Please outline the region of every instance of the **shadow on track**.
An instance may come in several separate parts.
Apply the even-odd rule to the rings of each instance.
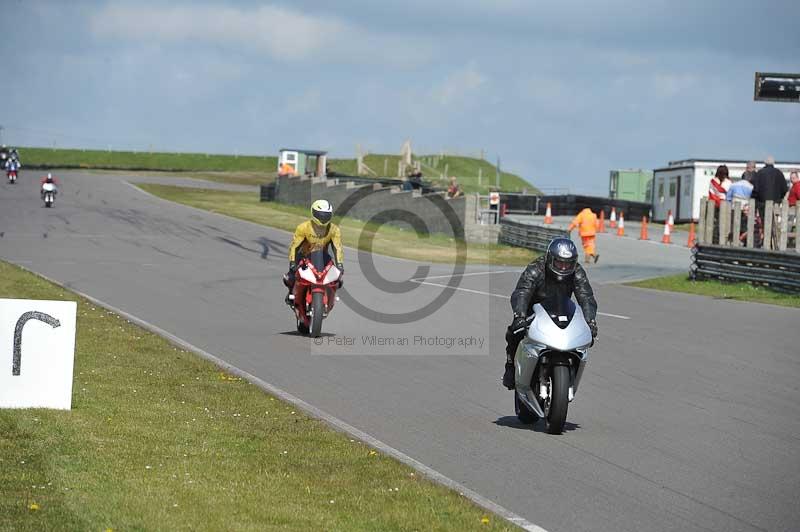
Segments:
[[[541,420],[534,424],[524,424],[518,420],[517,416],[502,416],[493,422],[494,424],[499,426],[531,431],[535,432],[546,433],[545,423]],[[580,424],[572,423],[567,421],[564,426],[563,432],[570,432],[581,428]]]

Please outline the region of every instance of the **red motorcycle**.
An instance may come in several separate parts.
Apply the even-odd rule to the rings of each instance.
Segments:
[[[14,170],[11,169],[7,170],[7,177],[8,181],[10,184],[14,184],[16,182],[17,178],[17,170]]]
[[[320,250],[311,253],[300,261],[295,272],[295,281],[293,291],[289,296],[289,303],[296,316],[298,333],[308,334],[312,337],[320,337],[323,319],[328,316],[337,300],[336,291],[341,285],[342,273],[326,255]]]

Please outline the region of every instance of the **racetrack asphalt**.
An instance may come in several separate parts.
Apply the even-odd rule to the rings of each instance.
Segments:
[[[620,276],[601,264],[589,267],[600,308],[600,335],[574,402],[570,406],[566,433],[557,437],[516,423],[512,394],[499,385],[503,362],[503,333],[511,315],[507,299],[521,268],[469,266],[443,306],[409,324],[373,321],[374,312],[412,313],[437,298],[453,267],[426,265],[380,256],[373,257],[377,272],[397,284],[373,286],[369,267],[348,250],[343,298],[323,325],[321,345],[296,334],[280,279],[285,270],[288,233],[166,202],[137,190],[120,176],[60,173],[64,182],[53,209],[45,209],[38,195],[38,176],[23,170],[16,185],[0,185],[0,256],[133,314],[352,425],[550,531],[795,530],[800,514],[796,501],[800,488],[800,358],[798,325],[800,310],[633,288],[614,284]],[[358,303],[372,310],[357,312]]]

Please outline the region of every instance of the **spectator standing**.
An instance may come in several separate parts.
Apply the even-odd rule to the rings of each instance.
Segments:
[[[743,179],[745,179],[752,184],[754,178],[756,174],[756,165],[755,161],[750,161],[746,163],[746,168],[741,177]]]
[[[715,175],[712,179],[709,186],[709,200],[713,201],[718,209],[722,202],[727,200],[727,193],[731,185],[728,169],[726,165],[720,165],[717,169]]]
[[[743,210],[748,207],[749,200],[752,196],[753,186],[749,179],[745,177],[746,171],[742,179],[732,183],[726,194],[726,200],[734,205],[738,203],[742,206]]]
[[[752,195],[758,203],[758,209],[761,213],[765,201],[781,202],[789,189],[784,174],[778,169],[774,167],[774,157],[768,156],[765,161],[765,166],[757,172],[754,178],[753,185],[754,186]]]
[[[752,196],[756,201],[757,215],[757,220],[761,220],[763,225],[766,223],[765,216],[765,202],[769,201],[777,203],[782,201],[786,195],[789,188],[785,177],[781,171],[774,167],[775,162],[774,157],[768,156],[765,160],[765,166],[756,173],[753,184],[754,186]],[[772,223],[772,234],[763,234],[763,242],[775,237],[776,224]]]
[[[750,215],[749,210],[749,201],[752,194],[753,186],[748,177],[747,171],[740,180],[732,183],[727,193],[726,198],[728,202],[735,206],[737,204],[741,205],[742,214],[741,223],[737,237],[740,240],[746,239],[747,223],[747,217]],[[750,178],[754,177],[754,172],[748,175]],[[734,227],[731,231],[735,231]]]
[[[797,205],[800,198],[800,178],[797,170],[790,171],[790,177],[791,187],[788,196],[789,207],[793,207]]]

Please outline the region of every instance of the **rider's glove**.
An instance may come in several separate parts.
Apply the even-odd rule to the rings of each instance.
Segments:
[[[525,316],[515,315],[511,325],[511,331],[514,332],[521,330],[519,329],[524,329],[527,325],[527,321]]]
[[[597,337],[598,331],[596,320],[593,319],[588,322],[589,329],[590,328],[593,339]]]
[[[344,268],[343,263],[336,263],[336,268],[342,273],[344,272]]]
[[[297,265],[295,261],[290,261],[289,264],[289,271],[293,273],[296,271],[297,267]]]

